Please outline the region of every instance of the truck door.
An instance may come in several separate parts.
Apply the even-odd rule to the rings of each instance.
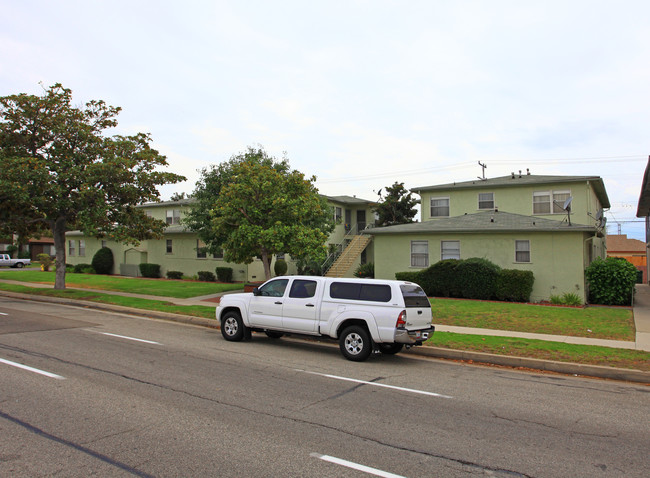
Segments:
[[[252,297],[250,304],[250,322],[252,326],[261,327],[268,327],[282,329],[282,317],[283,303],[286,287],[287,289],[288,279],[278,279],[269,281],[262,285],[259,289],[259,294]]]
[[[287,297],[285,297],[282,311],[283,317],[283,329],[303,333],[313,333],[317,331],[318,314],[320,309],[317,298],[321,297],[320,290],[322,283],[316,280],[299,279],[295,279],[292,283]]]

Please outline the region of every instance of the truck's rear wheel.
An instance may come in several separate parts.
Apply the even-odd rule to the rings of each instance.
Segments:
[[[223,337],[228,341],[241,341],[245,336],[246,328],[243,323],[243,321],[239,313],[232,311],[233,312],[228,312],[222,317],[221,324],[221,332]]]
[[[384,354],[395,354],[399,353],[402,349],[403,348],[403,344],[395,343],[380,343],[382,344],[378,344],[379,351]]]
[[[352,361],[363,361],[368,358],[372,351],[372,345],[370,336],[367,330],[359,326],[350,326],[344,330],[339,339],[340,350],[345,358]]]
[[[24,266],[25,265],[21,262],[17,262],[19,263],[16,263],[15,267],[18,268],[23,268]]]

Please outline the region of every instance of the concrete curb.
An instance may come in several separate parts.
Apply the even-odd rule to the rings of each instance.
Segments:
[[[650,372],[637,370],[579,364],[501,355],[426,346],[412,347],[406,354],[417,355],[435,358],[469,361],[480,363],[498,365],[516,368],[523,368],[567,374],[650,384]],[[0,291],[0,296],[33,301],[55,303],[71,306],[121,313],[218,329],[219,325],[216,320],[178,314],[132,308],[116,305],[87,301]]]

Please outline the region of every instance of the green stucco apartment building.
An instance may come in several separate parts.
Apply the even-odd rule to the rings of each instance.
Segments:
[[[486,258],[503,268],[529,270],[533,271],[535,279],[531,300],[538,301],[567,292],[577,293],[584,301],[586,297],[584,270],[596,257],[605,257],[606,251],[604,232],[603,209],[610,207],[602,179],[597,177],[516,175],[418,188],[411,190],[421,196],[422,222],[374,229],[369,232],[374,236],[375,272],[376,278],[394,278],[396,272],[421,270],[443,259]]]

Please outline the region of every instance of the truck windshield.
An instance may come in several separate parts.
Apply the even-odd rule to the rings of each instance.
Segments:
[[[425,293],[422,288],[415,284],[404,284],[400,286],[406,307],[430,307],[431,305]]]

